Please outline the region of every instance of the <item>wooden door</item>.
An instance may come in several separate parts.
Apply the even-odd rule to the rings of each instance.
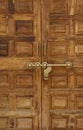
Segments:
[[[65,67],[52,67],[52,71],[49,74],[48,80],[46,80],[46,81],[42,79],[42,124],[42,130],[82,130],[83,128],[83,0],[42,0],[42,28],[43,48],[42,61],[45,62],[43,61],[53,64],[55,63],[60,64],[64,63],[68,61],[72,62],[73,66],[70,69]]]
[[[40,52],[41,41],[41,33],[40,26],[41,28],[40,21],[40,0],[0,0],[0,130],[36,130],[40,129],[41,125],[41,69],[39,70],[36,69],[32,70],[28,70],[27,67],[27,63],[31,61],[35,62],[37,61],[41,61],[41,54],[42,53],[38,54],[38,46]]]

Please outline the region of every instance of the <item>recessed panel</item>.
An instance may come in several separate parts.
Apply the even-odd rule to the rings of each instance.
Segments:
[[[0,14],[3,13],[7,13],[8,9],[8,0],[0,0]]]
[[[68,86],[67,80],[67,76],[65,75],[61,75],[57,76],[58,75],[50,77],[52,78],[52,88],[58,88],[56,89],[61,88],[67,88]]]
[[[76,130],[82,130],[83,128],[83,117],[79,116],[81,117],[77,117],[76,122]]]
[[[57,56],[61,57],[69,55],[68,54],[68,46],[66,41],[56,41],[52,42],[48,42],[48,55],[50,51],[50,56]]]
[[[79,14],[83,14],[83,0],[76,0],[76,13]]]
[[[53,12],[59,14],[57,13],[61,14],[64,13],[68,13],[68,1],[66,0],[49,0],[48,2],[50,10],[50,12]]]
[[[15,42],[15,52],[16,56],[23,56],[21,57],[26,56],[33,56],[33,45],[34,43],[33,42],[23,41],[19,41]]]
[[[77,87],[79,88],[83,88],[83,75],[78,75],[77,78]]]
[[[8,33],[8,23],[7,19],[3,18],[5,17],[0,17],[0,35],[7,35]]]
[[[16,34],[19,35],[33,35],[33,21],[22,20],[18,20],[15,22],[16,24],[15,23],[16,27]]]
[[[78,39],[77,41],[76,39],[75,51],[76,55],[79,56],[83,56],[83,39]]]
[[[8,118],[0,118],[0,128],[1,130],[9,128],[8,127]]]
[[[24,96],[20,97],[18,97],[20,96],[16,97],[16,107],[19,108],[31,108],[32,106],[32,97],[22,97]]]
[[[8,96],[0,96],[0,109],[7,109],[9,104]]]
[[[80,19],[76,21],[75,28],[75,34],[78,35],[82,35],[83,33],[83,20],[81,19]]]
[[[50,18],[49,29],[49,36],[67,36],[69,33],[69,21],[68,20],[64,18],[64,19],[61,17],[59,17],[54,14],[50,14]]]
[[[54,130],[67,130],[68,128],[67,121],[68,123],[68,118],[65,117],[55,116],[55,118],[52,118],[51,121],[51,128],[49,129]]]
[[[21,129],[32,130],[33,128],[33,120],[34,119],[30,118],[26,117],[28,118],[18,118],[17,121],[16,125],[17,123],[16,127],[17,129]]]
[[[75,97],[75,103],[76,109],[81,110],[83,110],[83,95],[79,95]]]
[[[52,109],[67,109],[68,107],[68,96],[58,95],[56,96],[52,96]]]
[[[16,13],[33,13],[33,0],[14,0],[15,10]]]
[[[2,74],[1,72],[0,79],[0,87],[6,87],[8,84],[8,75],[6,74]]]
[[[8,41],[2,40],[0,40],[0,56],[8,56]]]
[[[16,77],[16,86],[19,87],[32,87],[33,85],[33,75],[27,74],[29,73],[25,74],[24,73],[22,74],[17,74]]]

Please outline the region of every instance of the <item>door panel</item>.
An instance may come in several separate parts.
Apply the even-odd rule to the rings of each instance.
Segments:
[[[0,129],[3,130],[65,130],[82,130],[83,128],[83,83],[82,78],[83,80],[83,44],[82,46],[83,40],[83,4],[82,0],[21,0],[0,0]],[[39,64],[37,66],[30,69],[28,67],[28,63],[32,63],[41,63],[46,62],[50,64],[64,64],[66,66],[52,67],[48,69],[49,73],[47,81],[46,79],[45,81],[44,74],[46,67]],[[70,67],[65,64],[68,61],[69,61],[74,65]]]
[[[82,6],[83,4],[82,0],[75,0],[77,1],[69,0],[43,0],[42,3],[42,27],[43,49],[42,61],[51,64],[59,64],[66,63],[66,61],[71,61],[73,65],[71,68],[63,67],[62,66],[56,67],[52,67],[52,69],[50,73],[49,72],[48,80],[44,80],[44,78],[42,75],[42,124],[42,129],[44,130],[48,129],[53,130],[81,130],[83,129],[82,125],[83,121],[83,81],[82,82],[83,76],[83,49],[82,45],[83,41],[83,10]],[[42,74],[43,76],[44,75],[43,71],[42,70]]]
[[[41,33],[40,12],[40,1],[38,0],[36,2],[33,0],[4,0],[0,0],[0,129],[3,130],[36,130],[41,128],[41,69],[37,70],[38,69],[29,70],[27,66],[28,62],[32,61],[34,62],[41,61],[41,52],[38,56],[39,51],[42,51],[40,50],[41,42],[41,36],[40,31]]]

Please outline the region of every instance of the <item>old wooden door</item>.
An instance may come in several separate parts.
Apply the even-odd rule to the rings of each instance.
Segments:
[[[0,0],[0,130],[83,130],[83,0]],[[41,64],[36,64],[34,67],[28,66],[30,62],[34,63],[38,62]]]
[[[38,53],[37,48],[41,46],[41,33],[40,26],[41,28],[40,21],[40,0],[0,0],[0,130],[38,130],[41,126],[41,111],[40,113],[41,107],[41,71],[36,69],[32,70],[28,70],[27,67],[27,63],[31,61],[35,62],[41,60],[40,55],[41,57],[41,52],[38,56]]]
[[[52,71],[49,74],[48,80],[43,80],[42,91],[42,130],[83,130],[83,0],[42,0],[42,35],[43,47],[42,62],[47,62],[52,64],[52,65],[56,63],[58,67],[52,67]],[[74,65],[70,68],[69,68],[63,65],[64,64],[69,61]]]

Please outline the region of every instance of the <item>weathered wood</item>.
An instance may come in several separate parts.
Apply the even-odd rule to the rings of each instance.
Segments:
[[[73,130],[83,130],[83,0],[0,0],[0,129],[3,130],[15,129],[16,130],[68,130],[72,129]],[[64,67],[53,67],[51,72],[47,81],[44,80],[43,69],[39,68],[30,70],[26,67],[28,62],[46,62],[51,63],[65,63],[66,61],[70,61],[73,63],[73,67],[69,69]]]
[[[40,50],[41,42],[41,33],[40,27],[41,29],[40,16],[40,0],[29,0],[0,0],[0,129],[3,130],[11,130],[15,129],[16,130],[20,129],[27,130],[36,130],[41,129],[41,69],[37,70],[38,69],[32,70],[28,70],[27,65],[27,63],[32,61],[36,62],[41,60],[41,50],[39,56],[36,51],[38,46]]]
[[[46,40],[47,52],[46,56],[42,55],[42,61],[45,61],[51,63],[65,63],[66,61],[70,61],[73,63],[73,67],[71,69],[67,69],[64,67],[54,67],[53,66],[52,71],[49,75],[49,79],[46,81],[42,80],[42,130],[47,130],[45,129],[52,130],[71,130],[69,129],[75,130],[79,130],[83,129],[83,59],[83,8],[83,1],[81,0],[42,0],[42,34],[43,40],[42,38],[43,44],[43,55],[44,53],[44,45]]]

